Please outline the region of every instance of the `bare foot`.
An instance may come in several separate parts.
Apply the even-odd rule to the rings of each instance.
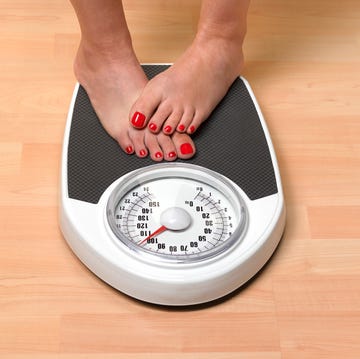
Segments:
[[[130,122],[134,128],[140,129],[146,126],[154,133],[161,131],[170,136],[175,130],[191,134],[195,132],[224,96],[235,79],[240,73],[243,67],[243,53],[238,41],[213,36],[209,38],[197,38],[194,42],[174,65],[151,80],[146,86],[130,111]]]
[[[132,50],[118,52],[112,48],[109,52],[102,50],[87,49],[85,44],[80,44],[74,65],[75,74],[79,82],[86,90],[93,106],[103,126],[110,136],[114,138],[125,152],[129,154],[135,153],[139,157],[145,157],[149,155],[155,161],[167,160],[172,161],[179,157],[185,159],[192,157],[195,152],[195,146],[189,136],[182,137],[176,136],[170,137],[163,134],[153,134],[147,129],[137,130],[128,124],[128,115],[131,107],[141,93],[148,81],[135,55]]]

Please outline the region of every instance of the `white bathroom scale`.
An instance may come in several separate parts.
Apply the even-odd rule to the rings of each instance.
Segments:
[[[61,176],[60,227],[68,244],[82,262],[101,279],[123,293],[146,302],[164,305],[179,306],[209,302],[229,294],[252,278],[267,262],[279,243],[285,224],[285,208],[280,176],[275,154],[265,122],[250,86],[244,78],[237,78],[224,98],[193,137],[198,152],[192,159],[155,163],[149,157],[144,159],[124,153],[116,142],[103,129],[82,86],[76,85],[68,116],[63,145]],[[165,69],[169,65],[142,65],[149,79]]]

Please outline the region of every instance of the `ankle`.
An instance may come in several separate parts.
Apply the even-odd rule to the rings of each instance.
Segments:
[[[82,38],[74,63],[75,72],[84,67],[91,71],[98,71],[103,68],[109,68],[118,67],[123,64],[136,63],[137,61],[131,42],[120,44],[119,43],[113,44],[113,42],[105,42],[101,44],[90,42]]]
[[[244,59],[242,47],[242,38],[222,36],[202,32],[198,33],[193,43],[193,45],[203,52],[207,53],[207,56],[210,57],[213,68],[216,68],[229,74],[230,78],[240,75],[244,65]]]
[[[114,35],[116,34],[110,36],[104,35],[93,38],[82,36],[79,48],[83,51],[84,54],[92,56],[102,56],[104,59],[119,58],[134,52],[130,35],[125,33],[120,35]]]
[[[202,23],[199,27],[197,31],[196,38],[203,40],[201,41],[222,40],[226,42],[236,44],[241,47],[243,43],[246,33],[247,29],[246,22],[240,27],[238,21],[234,22],[222,23],[217,24],[215,23]]]

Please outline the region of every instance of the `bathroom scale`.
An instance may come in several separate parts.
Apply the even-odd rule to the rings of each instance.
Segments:
[[[197,148],[195,156],[189,160],[156,163],[150,159],[124,153],[116,142],[103,129],[83,87],[76,84],[67,120],[63,145],[61,172],[60,226],[65,239],[78,258],[96,275],[111,286],[128,295],[143,301],[162,305],[181,306],[209,302],[229,294],[252,278],[267,262],[279,243],[285,224],[285,206],[279,170],[270,136],[263,117],[250,86],[244,78],[239,77],[234,82],[226,95],[192,138]],[[142,66],[150,79],[166,69],[169,65],[153,64]]]

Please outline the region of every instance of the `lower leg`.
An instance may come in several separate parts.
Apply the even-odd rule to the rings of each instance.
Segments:
[[[81,31],[82,39],[82,43],[92,48],[97,47],[100,49],[106,49],[120,45],[124,46],[124,50],[132,50],[131,45],[131,37],[127,25],[121,0],[94,0],[90,1],[86,0],[70,0],[78,19]]]
[[[150,130],[156,133],[162,128],[163,132],[171,135],[175,129],[181,132],[193,133],[207,117],[226,93],[231,84],[241,72],[243,67],[243,59],[242,46],[246,31],[246,19],[249,0],[203,0],[197,34],[192,44],[175,64],[167,71],[153,79],[145,88],[142,94],[132,108],[130,118],[133,126],[140,128],[148,124]],[[132,120],[141,118],[140,124]]]
[[[117,140],[122,148],[129,153],[133,152],[134,146],[128,134],[126,120],[129,109],[146,84],[147,80],[133,51],[131,39],[127,26],[121,0],[71,0],[79,21],[81,32],[81,40],[74,64],[74,72],[79,82],[86,90],[97,114],[106,131]]]

